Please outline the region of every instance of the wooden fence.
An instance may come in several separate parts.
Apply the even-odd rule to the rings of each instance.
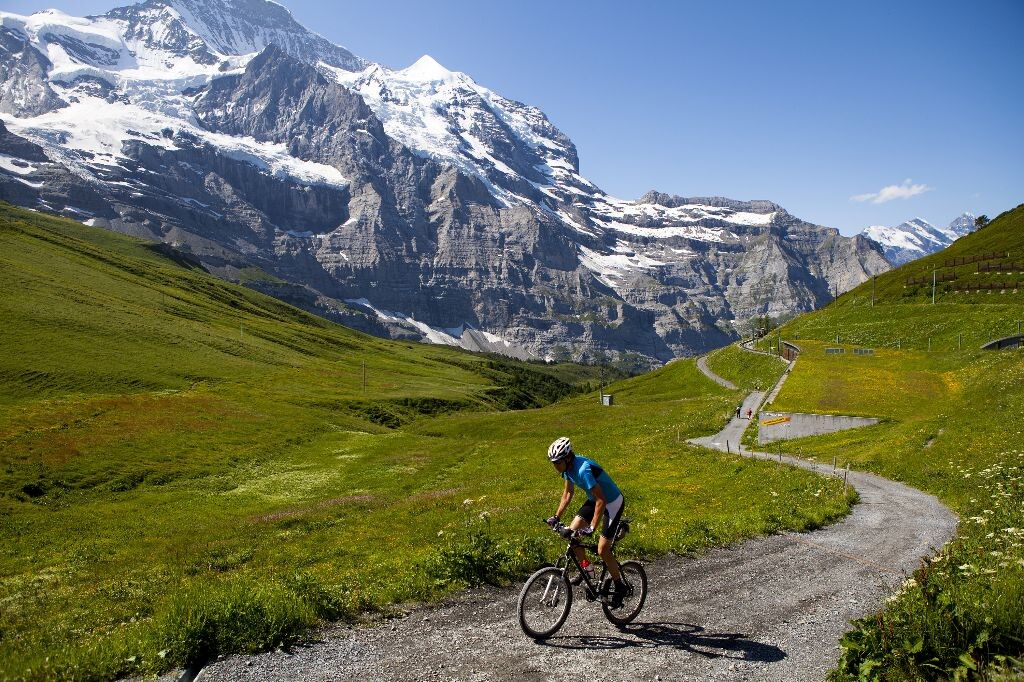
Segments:
[[[934,275],[935,279],[933,280],[937,283],[956,281],[957,277],[955,272],[948,272]],[[934,276],[930,275],[929,276],[922,278],[909,277],[906,281],[906,285],[911,286],[919,284],[931,284]]]
[[[948,290],[960,292],[981,291],[991,291],[1016,290],[1024,287],[1024,282],[1020,281],[1014,281],[1010,282],[982,283],[960,283],[950,286]]]
[[[1012,261],[1003,261],[996,263],[986,262],[982,263],[978,263],[977,269],[977,273],[988,272],[1003,273],[1024,272],[1024,262]]]
[[[994,252],[985,254],[978,254],[970,256],[958,257],[944,260],[942,267],[952,267],[984,261],[1000,259],[1009,257],[1009,252]]]

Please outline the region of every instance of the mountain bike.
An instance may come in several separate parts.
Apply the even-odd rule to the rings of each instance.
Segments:
[[[620,573],[628,589],[620,606],[614,607],[611,591],[614,589],[607,566],[601,563],[602,569],[598,579],[582,567],[573,549],[581,547],[597,556],[597,545],[582,542],[579,532],[559,523],[552,529],[568,541],[567,548],[554,565],[541,568],[528,578],[519,595],[517,610],[520,625],[525,635],[539,640],[549,638],[561,628],[567,618],[573,602],[573,584],[579,584],[586,601],[600,601],[604,613],[608,620],[619,626],[632,622],[640,613],[647,597],[648,581],[643,565],[633,560],[620,562]],[[612,541],[613,545],[628,533],[630,520],[623,518]]]

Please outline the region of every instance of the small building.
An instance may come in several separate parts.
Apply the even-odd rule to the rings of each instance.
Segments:
[[[601,402],[603,406],[613,406],[613,394],[607,394],[601,393]]]

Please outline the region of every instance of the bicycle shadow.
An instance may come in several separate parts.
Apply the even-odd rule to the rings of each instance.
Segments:
[[[554,637],[539,644],[555,648],[572,649],[609,650],[632,648],[648,648],[668,646],[687,651],[709,658],[734,658],[739,660],[765,662],[776,662],[786,658],[786,652],[776,646],[762,643],[752,640],[742,633],[720,633],[708,632],[702,626],[684,623],[633,623],[619,628],[620,632],[632,637],[599,636],[587,635]]]

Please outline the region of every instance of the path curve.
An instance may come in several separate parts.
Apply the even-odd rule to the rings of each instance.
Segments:
[[[578,599],[564,628],[545,644],[535,643],[521,634],[516,618],[517,587],[470,590],[439,606],[417,608],[410,615],[369,628],[331,627],[316,644],[255,656],[233,656],[203,669],[198,678],[201,682],[251,680],[562,680],[588,677],[605,680],[821,680],[839,659],[838,641],[852,619],[872,613],[924,557],[932,554],[955,534],[957,518],[933,496],[877,476],[852,470],[848,480],[859,492],[861,501],[843,521],[811,533],[785,533],[714,550],[699,558],[668,557],[647,564],[651,596],[636,623],[618,630],[604,619],[597,605]],[[727,439],[739,438],[748,421],[735,417],[720,433],[698,442],[723,450]],[[832,468],[783,456],[786,463],[829,474]],[[758,404],[763,396],[753,393],[744,404]]]
[[[714,373],[706,364],[707,356],[706,355],[698,357],[696,364],[699,370],[709,378],[718,384],[730,390],[737,390],[737,386],[731,382]]]

